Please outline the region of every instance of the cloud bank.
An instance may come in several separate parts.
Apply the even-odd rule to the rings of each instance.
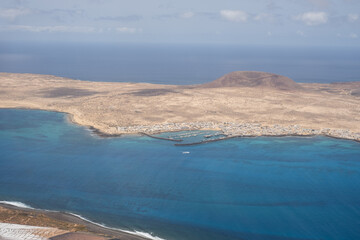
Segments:
[[[16,8],[11,8],[9,9],[0,9],[0,18],[2,18],[11,21],[15,20],[17,17],[29,14],[32,12],[28,9]]]
[[[221,16],[225,19],[229,21],[238,22],[247,22],[248,16],[249,15],[245,12],[240,10],[221,10],[220,13]]]
[[[324,12],[305,12],[305,13],[295,16],[295,20],[298,20],[304,22],[306,25],[311,26],[319,25],[327,23],[328,19],[328,14]]]
[[[358,14],[349,14],[348,13],[347,18],[349,22],[354,22],[358,20],[359,16]]]
[[[137,28],[123,27],[122,27],[115,28],[116,31],[120,33],[133,33],[142,32],[142,29],[141,28]]]

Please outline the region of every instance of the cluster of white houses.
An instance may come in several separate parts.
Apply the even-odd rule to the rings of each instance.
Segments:
[[[262,124],[254,123],[240,123],[226,122],[222,123],[206,122],[190,122],[188,123],[169,123],[150,125],[141,125],[122,127],[116,127],[116,132],[128,134],[141,133],[154,134],[164,132],[184,131],[193,130],[217,130],[222,132],[226,137],[243,136],[276,136],[297,135],[301,136],[324,135],[339,138],[360,141],[360,133],[355,133],[348,130],[334,129],[316,129],[304,128],[298,125],[283,126],[281,125],[263,126]]]

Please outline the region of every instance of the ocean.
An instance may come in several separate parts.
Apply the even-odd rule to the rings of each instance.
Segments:
[[[202,239],[294,240],[305,239],[348,240],[360,239],[360,146],[358,142],[321,137],[278,137],[238,138],[200,145],[177,147],[172,142],[140,136],[129,136],[117,138],[100,138],[86,128],[69,123],[63,113],[14,109],[0,109],[0,200],[20,202],[35,208],[70,212],[107,226],[125,230],[146,232],[163,239],[189,240]]]
[[[148,233],[163,239],[189,240],[206,239],[291,240],[308,239],[360,239],[360,146],[357,142],[320,137],[302,138],[293,137],[271,138],[267,137],[251,138],[238,138],[195,146],[177,147],[171,142],[153,139],[142,136],[130,136],[118,138],[99,138],[85,128],[68,123],[64,114],[40,111],[1,109],[0,114],[0,201],[18,202],[36,208],[70,212],[107,226],[132,231]],[[0,72],[51,74],[81,80],[119,82],[144,82],[166,84],[198,84],[208,82],[232,71],[265,71],[287,76],[298,82],[317,82],[321,83],[355,81],[360,81],[360,49],[345,47],[284,47],[217,45],[205,45],[68,43],[26,43],[19,42],[0,42]]]
[[[352,47],[318,47],[254,46],[182,44],[182,45],[169,44],[93,43],[53,43],[43,42],[33,43],[15,42],[0,42],[0,72],[32,73],[49,74],[83,80],[119,82],[143,82],[167,84],[198,84],[212,81],[227,73],[234,71],[265,71],[287,76],[298,82],[317,82],[324,83],[329,82],[360,81],[360,48]]]

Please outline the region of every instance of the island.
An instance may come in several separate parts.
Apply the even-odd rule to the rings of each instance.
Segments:
[[[96,82],[77,80],[49,75],[10,73],[0,73],[0,108],[23,108],[63,112],[68,114],[70,120],[74,123],[89,127],[102,136],[119,136],[123,134],[136,134],[143,133],[148,135],[165,132],[193,130],[217,130],[223,133],[223,139],[234,137],[275,136],[285,136],[290,135],[303,136],[322,135],[339,138],[360,141],[360,82],[318,83],[298,83],[287,77],[271,73],[244,71],[239,71],[227,74],[209,83],[194,85],[170,85],[143,83],[117,82]]]

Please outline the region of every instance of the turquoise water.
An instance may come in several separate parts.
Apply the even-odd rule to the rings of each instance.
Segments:
[[[66,211],[79,214],[93,221],[117,228],[148,232],[165,239],[319,239],[360,239],[360,143],[323,137],[301,138],[294,137],[234,139],[195,146],[175,147],[172,142],[137,136],[105,139],[94,136],[85,128],[67,123],[65,114],[40,111],[2,109],[0,115],[0,200],[23,202],[37,208]]]

